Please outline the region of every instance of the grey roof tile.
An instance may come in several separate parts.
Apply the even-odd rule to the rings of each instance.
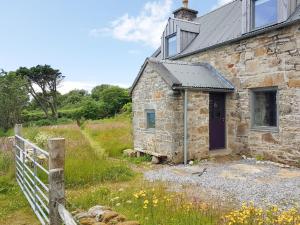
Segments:
[[[148,58],[143,65],[140,71],[131,88],[131,94],[143,73],[144,70],[148,64],[154,69],[171,88],[175,89],[179,89],[188,88],[186,89],[194,88],[202,90],[211,91],[234,91],[234,86],[226,79],[217,70],[207,63],[192,63],[180,61],[160,60],[153,58]]]

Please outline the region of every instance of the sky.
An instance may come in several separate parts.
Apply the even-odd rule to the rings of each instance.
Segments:
[[[85,89],[90,91],[93,87],[102,84],[112,84],[124,87],[130,87],[146,57],[150,56],[159,46],[162,32],[168,19],[174,10],[182,6],[182,0],[59,0],[0,0],[0,68],[6,71],[14,71],[21,66],[30,67],[40,64],[47,64],[61,71],[66,77],[63,83],[59,88],[60,92],[65,93],[73,89]],[[198,10],[200,16],[218,7],[232,0],[190,0],[189,7]]]

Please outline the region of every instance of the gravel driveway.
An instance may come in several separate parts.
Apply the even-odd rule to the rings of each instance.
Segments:
[[[222,164],[209,162],[187,167],[182,165],[174,166],[167,166],[160,169],[148,171],[144,173],[145,179],[149,181],[161,181],[170,182],[175,185],[186,186],[192,186],[204,192],[209,198],[227,201],[229,200],[239,204],[252,201],[258,206],[277,205],[283,208],[287,208],[300,203],[300,169],[294,168],[281,168],[277,166],[268,164],[264,164],[255,160],[241,160]]]

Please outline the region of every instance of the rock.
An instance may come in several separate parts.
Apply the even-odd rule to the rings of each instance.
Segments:
[[[122,222],[126,221],[126,217],[122,215],[118,215],[118,216],[114,218],[109,221],[108,225],[114,225],[120,222]]]
[[[195,163],[193,161],[189,161],[189,165],[193,165]]]
[[[155,156],[152,156],[152,158],[151,163],[154,164],[159,164],[160,162],[159,158]]]
[[[101,222],[97,222],[95,223],[91,225],[108,225],[106,224]]]
[[[127,149],[123,151],[123,155],[127,157],[136,157],[137,156],[137,152],[135,150],[129,149]]]
[[[103,215],[102,214],[101,222],[107,223],[111,220],[117,217],[118,216],[120,215],[116,212],[112,211],[105,211]]]
[[[248,158],[244,155],[242,155],[242,158],[245,160]]]
[[[137,221],[128,221],[124,222],[118,223],[115,225],[139,225],[141,224]]]
[[[79,220],[79,221],[81,225],[92,225],[97,222],[95,218],[83,218]]]
[[[80,220],[82,218],[88,218],[91,216],[86,212],[79,212],[81,213],[77,213],[74,217],[76,220]]]
[[[100,215],[103,215],[104,212],[109,209],[109,208],[102,206],[98,205],[93,207],[88,210],[88,213],[90,217],[96,217]]]

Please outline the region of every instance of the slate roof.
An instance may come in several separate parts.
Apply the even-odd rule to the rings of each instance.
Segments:
[[[285,26],[293,22],[300,20],[300,5],[296,10],[285,22],[268,27],[267,27],[244,34],[242,34],[242,0],[235,0],[217,9],[202,16],[196,18],[193,22],[198,23],[200,27],[200,32],[194,40],[179,54],[172,58],[175,59],[212,47],[216,46],[232,41],[249,37],[249,36],[264,32],[279,27]],[[161,59],[160,47],[155,53],[154,57]]]
[[[203,90],[218,91],[229,92],[234,91],[234,86],[220,73],[210,65],[207,63],[190,63],[181,61],[159,60],[152,58],[148,58],[145,62],[132,86],[131,90],[131,94],[139,80],[146,66],[149,64],[163,79],[172,89],[196,89]]]
[[[238,37],[242,35],[242,1],[236,0],[217,9],[209,13],[195,19],[194,22],[200,23],[200,33],[195,39],[181,54],[184,54],[193,51],[197,49],[201,49],[221,43],[234,38]]]

